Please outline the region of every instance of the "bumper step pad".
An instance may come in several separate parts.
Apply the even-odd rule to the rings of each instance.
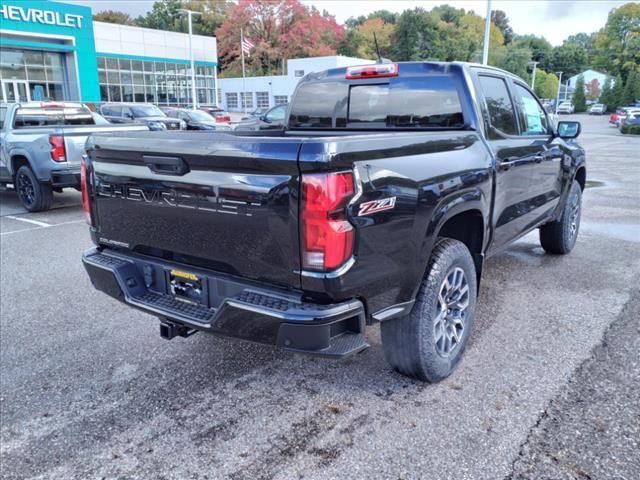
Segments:
[[[167,293],[163,293],[146,288],[143,271],[151,266],[169,269],[175,266],[155,259],[129,254],[124,259],[122,254],[107,254],[92,248],[82,258],[95,287],[111,296],[162,319],[194,329],[264,343],[272,344],[289,351],[338,358],[362,351],[369,346],[364,339],[364,307],[360,301],[353,300],[335,304],[316,304],[302,301],[301,295],[290,295],[242,284],[228,296],[217,300],[218,305],[214,307],[182,301]],[[217,285],[228,281],[218,274],[201,272],[202,277]],[[234,280],[236,287],[239,281]]]

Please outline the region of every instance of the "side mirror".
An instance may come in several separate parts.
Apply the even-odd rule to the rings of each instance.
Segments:
[[[269,119],[266,115],[262,115],[261,117],[260,115],[260,120],[264,121],[266,123],[272,123],[271,119]]]
[[[127,112],[126,114],[125,112],[125,117],[129,119],[133,119],[134,117],[132,113]]]
[[[581,126],[580,122],[574,121],[559,121],[557,127],[557,136],[564,139],[573,139],[578,137],[581,132]]]

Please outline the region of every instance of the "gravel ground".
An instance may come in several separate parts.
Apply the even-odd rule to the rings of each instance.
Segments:
[[[603,117],[583,117],[582,143],[587,147],[589,188],[585,192],[582,230],[574,252],[564,257],[545,255],[533,233],[486,263],[475,330],[463,361],[452,377],[436,385],[421,384],[396,374],[384,362],[377,326],[366,333],[371,349],[339,362],[282,353],[270,347],[202,335],[167,342],[159,337],[157,319],[127,307],[92,289],[80,262],[80,253],[91,245],[76,192],[59,195],[56,209],[42,214],[26,214],[17,207],[13,193],[0,193],[0,466],[3,478],[249,479],[420,478],[456,479],[551,478],[640,478],[640,472],[629,455],[639,438],[633,422],[639,415],[637,375],[619,376],[638,366],[637,323],[624,326],[634,314],[640,277],[639,163],[640,139],[619,135]],[[554,466],[554,456],[579,469]],[[623,346],[610,351],[599,345],[617,345],[612,336]],[[607,432],[594,428],[600,418]],[[602,390],[609,392],[609,403],[603,402]],[[47,226],[25,222],[33,219]]]
[[[559,396],[552,401],[527,439],[516,462],[510,479],[585,479],[633,480],[640,477],[640,398],[639,391],[640,379],[640,292],[636,292],[629,301],[619,317],[611,324],[602,343],[594,349],[592,356],[581,365]]]

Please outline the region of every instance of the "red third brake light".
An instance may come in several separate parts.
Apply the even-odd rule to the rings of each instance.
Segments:
[[[303,175],[302,180],[301,236],[302,246],[302,263],[304,269],[323,271],[334,269],[343,264],[351,255],[353,246],[354,232],[352,225],[347,220],[345,207],[354,194],[354,187],[353,174],[349,173],[335,173]]]
[[[383,77],[393,77],[398,75],[398,64],[374,64],[376,65],[371,65],[347,67],[346,74],[346,79],[378,78]]]
[[[63,136],[57,135],[49,135],[49,142],[51,146],[51,157],[54,161],[59,162],[66,162],[66,152],[65,147],[64,140]]]
[[[81,161],[81,188],[82,194],[83,212],[86,222],[90,225],[92,225],[92,221],[91,217],[89,200],[88,185],[89,179],[87,165],[87,161],[86,156],[83,155]]]

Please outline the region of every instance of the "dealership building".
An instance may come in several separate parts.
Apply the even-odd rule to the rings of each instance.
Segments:
[[[0,0],[0,101],[7,102],[18,101],[59,100],[93,102],[148,102],[163,105],[192,103],[189,38],[187,34],[112,24],[93,21],[91,8],[43,0]],[[217,47],[216,38],[194,35],[192,44],[195,63],[197,101],[201,104],[216,104],[217,68]]]

